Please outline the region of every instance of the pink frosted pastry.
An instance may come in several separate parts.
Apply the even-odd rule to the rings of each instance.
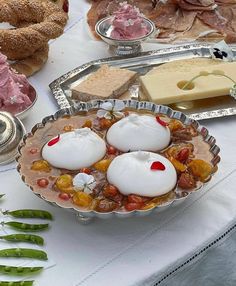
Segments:
[[[130,5],[125,2],[121,3],[121,7],[118,11],[114,12],[114,18],[112,22],[113,28],[111,35],[112,38],[122,40],[129,40],[139,38],[144,36],[148,34],[149,31],[143,19],[143,17],[138,8]]]
[[[29,106],[30,106],[32,102],[28,96],[30,86],[25,76],[17,73],[12,70],[7,62],[7,57],[0,53],[0,110],[6,111],[10,112],[14,114],[18,113],[24,110]]]

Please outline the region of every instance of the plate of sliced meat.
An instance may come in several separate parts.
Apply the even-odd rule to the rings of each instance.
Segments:
[[[215,42],[223,39],[228,43],[236,43],[236,0],[162,0],[158,1],[154,0],[127,0],[128,3],[138,8],[143,15],[155,23],[157,29],[160,31],[156,37],[156,41],[162,43],[178,43],[198,41],[203,42]],[[120,3],[125,2],[122,0],[93,0],[90,10],[88,11],[87,18],[88,24],[92,32],[94,32],[97,21],[109,15],[111,15],[119,9]]]

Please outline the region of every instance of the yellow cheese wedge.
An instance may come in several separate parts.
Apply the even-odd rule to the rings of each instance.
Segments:
[[[168,104],[180,102],[220,96],[229,94],[229,89],[233,86],[233,82],[229,79],[225,77],[218,75],[214,75],[202,76],[193,81],[193,84],[189,85],[187,90],[183,90],[182,86],[200,73],[205,72],[211,73],[216,71],[223,73],[229,77],[236,81],[236,62],[232,63],[222,63],[215,66],[204,67],[200,67],[192,68],[191,71],[186,72],[182,71],[160,71],[159,72],[157,68],[155,73],[147,75],[140,77],[141,86],[143,91],[149,100],[158,104]]]

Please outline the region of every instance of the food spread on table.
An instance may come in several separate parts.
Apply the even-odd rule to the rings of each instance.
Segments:
[[[236,39],[234,15],[236,8],[236,4],[235,0],[171,0],[164,1],[142,0],[129,0],[124,2],[126,2],[138,8],[144,15],[155,23],[156,27],[159,31],[156,39],[160,42],[178,42],[198,40],[209,41],[218,41],[222,39],[229,43],[235,43]],[[92,32],[98,20],[102,18],[115,13],[120,8],[120,3],[125,1],[115,0],[94,0],[90,9],[87,15],[87,20]]]
[[[113,211],[128,212],[134,210],[147,210],[170,201],[179,196],[183,196],[197,189],[210,178],[214,171],[214,167],[211,162],[213,155],[210,151],[210,145],[204,141],[202,136],[193,125],[185,125],[181,121],[157,114],[136,111],[125,108],[122,101],[117,101],[114,106],[109,102],[104,102],[99,110],[82,114],[67,116],[60,118],[55,121],[47,123],[45,127],[37,129],[33,136],[28,137],[24,145],[21,149],[21,155],[19,159],[20,172],[24,177],[26,182],[31,188],[49,201],[55,202],[63,207],[71,207],[77,210],[93,210],[99,212],[109,212]]]

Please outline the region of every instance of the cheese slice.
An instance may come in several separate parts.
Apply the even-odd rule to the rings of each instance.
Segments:
[[[183,71],[158,71],[157,68],[155,73],[140,77],[141,86],[143,91],[149,100],[158,104],[167,104],[176,103],[184,101],[197,100],[199,99],[215,97],[229,94],[229,89],[233,86],[233,82],[229,79],[223,76],[217,75],[202,76],[194,80],[192,85],[187,86],[192,89],[182,90],[182,86],[200,73],[209,72],[207,73],[219,72],[231,78],[236,82],[236,62],[231,63],[222,63],[215,66],[190,68],[191,70],[187,72]]]

